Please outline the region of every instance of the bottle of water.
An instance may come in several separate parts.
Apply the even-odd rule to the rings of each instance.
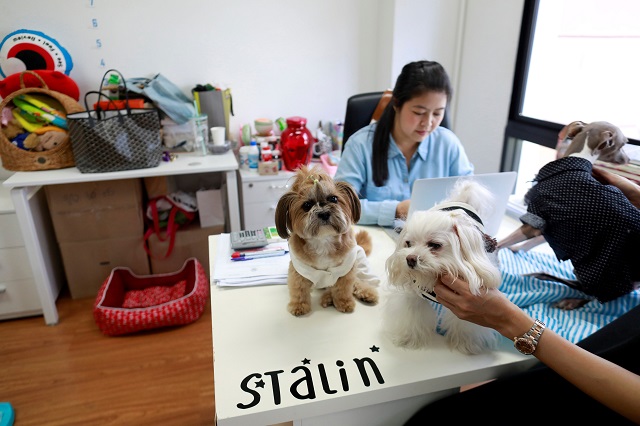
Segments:
[[[259,149],[255,140],[252,140],[250,144],[248,158],[249,168],[252,169],[257,170],[259,161],[260,153]]]

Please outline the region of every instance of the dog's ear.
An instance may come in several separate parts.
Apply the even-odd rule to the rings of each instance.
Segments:
[[[292,203],[295,199],[296,195],[294,192],[290,191],[281,196],[277,204],[275,214],[275,223],[278,234],[281,238],[286,239],[290,238],[290,231],[291,227],[289,215],[289,210]]]
[[[361,204],[357,194],[352,185],[346,182],[340,181],[335,182],[335,183],[340,192],[344,196],[347,203],[350,208],[353,223],[357,223],[361,216]]]
[[[473,225],[465,223],[461,223],[457,220],[453,229],[460,243],[460,252],[462,259],[466,266],[472,269],[475,273],[467,274],[463,274],[469,283],[471,291],[476,293],[482,284],[486,287],[498,287],[501,279],[500,271],[490,259],[486,249],[486,242],[482,232]]]

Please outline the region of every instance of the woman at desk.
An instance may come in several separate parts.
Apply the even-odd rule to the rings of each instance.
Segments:
[[[473,174],[474,168],[468,158],[460,141],[452,131],[441,126],[446,107],[452,96],[452,87],[446,71],[439,63],[431,61],[419,61],[406,64],[397,79],[393,92],[392,98],[384,110],[378,122],[366,126],[352,135],[346,144],[335,176],[336,180],[349,182],[361,196],[362,213],[359,224],[392,227],[396,219],[405,220],[408,213],[412,186],[416,179],[468,175]]]

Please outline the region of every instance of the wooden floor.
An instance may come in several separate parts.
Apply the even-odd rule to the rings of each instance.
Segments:
[[[61,296],[57,303],[60,318],[58,326],[46,326],[42,316],[12,320],[0,321],[0,402],[10,402],[15,411],[15,426],[98,425],[214,425],[214,394],[212,350],[211,316],[209,302],[200,320],[188,325],[118,337],[109,337],[101,334],[92,316],[93,299],[72,300],[67,296]]]

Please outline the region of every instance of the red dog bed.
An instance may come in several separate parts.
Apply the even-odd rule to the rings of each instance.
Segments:
[[[186,324],[196,321],[203,313],[209,292],[209,284],[203,267],[196,258],[189,258],[178,272],[143,276],[136,275],[128,268],[122,267],[114,268],[99,290],[94,306],[94,318],[101,331],[107,335],[114,336],[163,327]]]

